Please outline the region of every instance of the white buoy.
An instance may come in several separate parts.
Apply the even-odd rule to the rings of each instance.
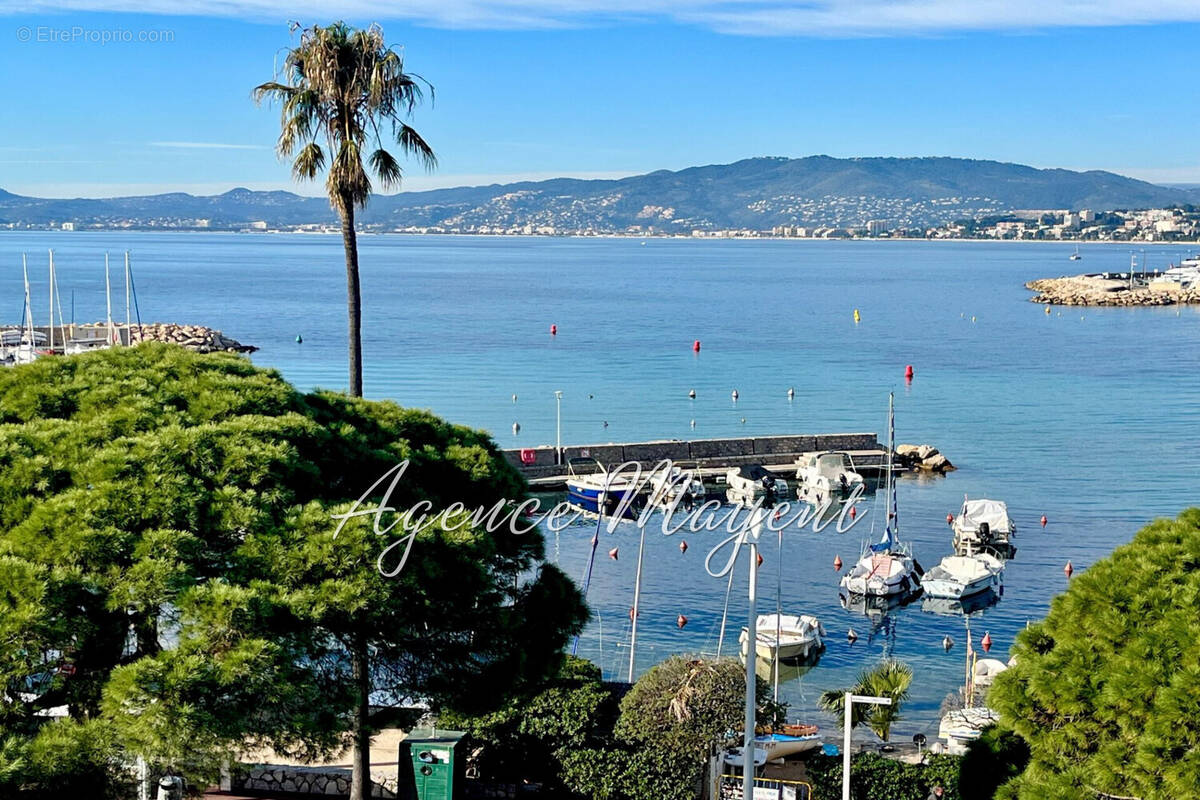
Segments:
[[[795,395],[795,391],[793,387],[789,387],[787,394],[789,400],[793,399]]]
[[[516,393],[512,394],[512,402],[515,404],[518,400],[518,396]]]
[[[733,401],[737,401],[739,397],[739,392],[735,389],[731,392],[731,396]]]
[[[690,422],[690,426],[693,430],[696,426],[696,422],[693,418]]]
[[[520,431],[521,427],[519,422],[514,422],[512,428],[514,435],[518,435]]]
[[[689,398],[691,399],[695,399],[696,397],[696,391],[693,389],[691,389],[688,394]]]
[[[943,646],[944,650],[948,651],[952,648],[954,643],[952,638],[948,635],[946,635],[943,640]]]
[[[847,637],[848,641],[852,643],[857,640],[858,636],[854,629],[850,628],[847,633]]]

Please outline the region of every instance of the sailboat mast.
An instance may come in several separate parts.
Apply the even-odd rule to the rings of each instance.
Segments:
[[[125,253],[124,271],[125,273],[125,299],[126,321],[126,333],[127,343],[131,343],[131,324],[130,301],[131,284],[130,275],[130,254],[128,250]]]
[[[633,604],[631,611],[631,619],[632,625],[631,629],[630,650],[627,681],[633,683],[635,663],[638,620],[645,537],[645,527],[644,522],[639,522],[640,536],[637,566],[636,571]]]
[[[773,699],[777,704],[779,700],[780,664],[781,629],[782,625],[781,619],[782,609],[781,601],[782,593],[782,527],[777,531],[778,537],[777,564],[777,583],[776,634],[774,654],[774,688]],[[748,653],[747,658],[750,658],[752,654]],[[755,645],[752,649],[756,649],[756,641]]]
[[[886,532],[890,541],[894,539],[898,531],[898,517],[897,512],[894,473],[895,434],[894,429],[894,393],[889,393],[888,447],[886,484],[887,506]]]
[[[49,251],[49,316],[48,339],[48,349],[53,352],[54,346],[54,290],[55,286],[54,265],[54,254],[52,248]]]
[[[33,352],[34,340],[33,318],[31,304],[31,298],[26,256],[23,252],[22,257],[23,267],[25,318],[26,330],[31,354]]]
[[[105,273],[106,295],[107,337],[110,344],[114,343],[111,301],[111,288],[109,264],[109,255],[106,251],[105,256]]]

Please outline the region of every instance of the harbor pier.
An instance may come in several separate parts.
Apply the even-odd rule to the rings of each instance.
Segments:
[[[666,458],[684,470],[693,470],[702,481],[711,482],[731,468],[751,464],[758,464],[788,480],[793,479],[801,454],[817,451],[844,451],[850,455],[858,472],[871,474],[883,471],[887,462],[887,447],[880,444],[876,433],[831,433],[686,440],[667,440],[564,446],[560,455],[553,445],[503,450],[504,455],[536,489],[553,490],[565,488],[568,461],[577,458],[592,458],[609,468],[633,461],[647,471]]]

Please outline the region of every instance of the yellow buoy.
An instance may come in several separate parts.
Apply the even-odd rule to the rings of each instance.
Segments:
[[[859,323],[861,320],[861,316],[859,310],[855,308],[853,315],[855,323]]]
[[[1051,309],[1048,305],[1045,309],[1046,316],[1051,314]]]

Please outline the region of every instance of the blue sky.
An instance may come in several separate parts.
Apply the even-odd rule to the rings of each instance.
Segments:
[[[730,0],[671,0],[658,6],[622,0],[418,0],[401,4],[352,1],[337,6],[350,22],[381,21],[390,41],[405,48],[407,67],[435,84],[436,102],[419,109],[413,122],[439,153],[441,167],[431,175],[412,164],[404,187],[414,189],[567,175],[612,176],[766,155],[948,155],[1084,169],[1108,169],[1157,181],[1200,182],[1194,61],[1200,2],[1080,0],[1067,4],[982,0]],[[187,5],[203,17],[153,12],[179,6],[166,0],[8,0],[0,16],[0,73],[6,76],[0,140],[0,189],[40,196],[104,196],[178,190],[209,194],[240,186],[320,193],[320,185],[295,186],[271,149],[277,133],[278,111],[251,103],[249,89],[272,76],[274,63],[290,40],[287,21],[328,22],[334,17],[313,0],[201,0]],[[106,33],[136,41],[87,42]]]

